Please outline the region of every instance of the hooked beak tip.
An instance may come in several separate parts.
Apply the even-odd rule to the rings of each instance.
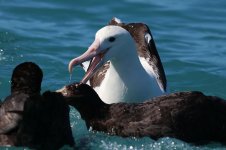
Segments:
[[[100,49],[99,51],[98,49],[100,45],[100,43],[98,39],[95,39],[95,40],[88,49],[87,51],[80,56],[71,60],[68,66],[68,70],[71,75],[73,67],[74,66],[78,65],[80,64],[95,57],[100,57],[98,56],[100,52],[99,53]]]

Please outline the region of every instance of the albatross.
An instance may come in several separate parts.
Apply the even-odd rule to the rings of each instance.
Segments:
[[[166,81],[164,71],[154,44],[154,50],[157,54],[157,58],[153,60],[151,58],[153,52],[148,51],[144,51],[142,55],[139,50],[138,52],[136,42],[132,36],[130,35],[134,35],[127,30],[134,27],[132,26],[128,26],[126,31],[126,25],[122,26],[116,25],[108,25],[97,31],[94,41],[85,53],[80,56],[75,58],[71,60],[68,66],[69,72],[72,73],[73,66],[82,65],[85,61],[90,61],[88,68],[86,69],[86,73],[84,77],[81,82],[86,83],[89,81],[101,80],[100,84],[96,86],[94,82],[90,82],[91,85],[98,94],[103,101],[108,104],[122,102],[126,102],[130,103],[135,102],[142,102],[147,99],[158,96],[163,95],[166,91]],[[154,42],[150,33],[148,29],[143,35],[142,40],[145,40],[145,44],[153,47],[150,42]],[[92,79],[95,77],[97,79]]]

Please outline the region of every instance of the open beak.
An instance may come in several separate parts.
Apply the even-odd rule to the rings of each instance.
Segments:
[[[108,50],[108,48],[106,49],[100,49],[100,41],[97,39],[95,39],[95,40],[88,49],[87,51],[80,56],[71,60],[68,66],[69,72],[72,73],[72,68],[75,66],[80,65],[84,62],[90,60],[91,60],[88,68],[85,75],[82,80],[81,82],[84,83],[86,83],[94,74],[101,66],[102,63],[99,63],[104,59],[102,59]]]

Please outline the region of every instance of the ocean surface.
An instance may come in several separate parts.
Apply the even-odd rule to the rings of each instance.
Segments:
[[[157,48],[166,72],[169,88],[171,92],[196,90],[201,91],[208,95],[214,95],[226,99],[226,8],[226,0],[207,0],[203,1],[193,0],[176,0],[172,1],[166,0],[157,1],[143,0],[126,0],[116,1],[94,0],[87,1],[81,0],[21,0],[0,0],[0,99],[4,99],[10,92],[10,80],[13,68],[20,63],[27,61],[32,61],[36,63],[43,69],[44,75],[42,86],[42,91],[49,90],[53,91],[60,88],[71,81],[67,66],[69,61],[74,57],[78,56],[83,53],[92,42],[96,31],[108,23],[112,17],[118,17],[124,22],[142,22],[147,24],[150,28],[156,43]],[[165,149],[226,149],[226,147],[218,143],[211,143],[207,145],[197,146],[172,138],[162,138],[156,141],[149,138],[123,138],[102,133],[94,133],[87,130],[84,123],[81,119],[79,114],[75,109],[71,108],[70,116],[73,133],[76,144],[79,149],[121,150],[146,149],[164,150]],[[77,67],[73,72],[72,81],[78,81],[83,77],[84,73],[81,67]],[[2,147],[2,149],[17,149],[15,148],[6,148]]]

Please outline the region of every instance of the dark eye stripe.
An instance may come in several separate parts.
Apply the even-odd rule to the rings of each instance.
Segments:
[[[110,37],[109,40],[109,42],[111,42],[115,41],[115,37]]]

